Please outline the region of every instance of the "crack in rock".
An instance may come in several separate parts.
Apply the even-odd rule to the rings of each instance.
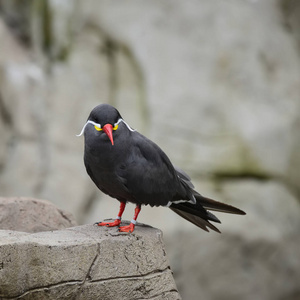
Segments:
[[[124,276],[107,278],[101,279],[90,280],[91,283],[100,282],[104,282],[120,280],[131,279],[136,279],[138,280],[143,279],[147,279],[152,278],[156,276],[160,276],[163,273],[171,271],[169,267],[166,268],[162,270],[160,270],[158,269],[145,274],[135,275]]]
[[[97,252],[92,262],[85,278],[83,282],[84,285],[87,280],[90,281],[91,281],[92,277],[91,279],[91,274],[93,267],[94,267],[97,260],[100,255],[100,244],[97,244]]]
[[[46,291],[50,289],[56,288],[62,286],[69,286],[76,285],[82,283],[82,281],[78,281],[74,280],[74,281],[61,282],[59,283],[53,284],[46,286],[37,287],[28,290],[19,295],[13,296],[1,295],[0,293],[0,298],[1,300],[12,299],[19,299],[24,297],[30,294],[41,291]]]

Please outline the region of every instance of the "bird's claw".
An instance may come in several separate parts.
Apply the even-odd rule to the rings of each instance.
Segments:
[[[119,219],[114,220],[116,221],[110,222],[102,222],[94,223],[98,226],[102,226],[111,227],[119,226],[121,222]]]
[[[135,225],[133,223],[129,223],[131,224],[126,226],[122,226],[119,228],[119,232],[126,232],[131,233],[134,231]]]

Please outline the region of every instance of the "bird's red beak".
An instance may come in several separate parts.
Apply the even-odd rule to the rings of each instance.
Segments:
[[[106,134],[110,140],[112,144],[113,146],[114,144],[112,130],[113,130],[113,126],[111,124],[107,124],[103,126],[103,130]]]

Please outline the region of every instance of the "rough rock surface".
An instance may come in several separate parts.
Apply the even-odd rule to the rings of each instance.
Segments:
[[[116,228],[105,228],[92,225],[86,225],[57,231],[36,233],[31,234],[4,230],[0,230],[0,299],[86,299],[120,300],[129,299],[167,299],[172,300],[181,299],[179,295],[171,272],[162,240],[162,232],[149,226],[137,226],[133,234],[119,234]]]
[[[23,197],[11,198],[4,198],[0,197],[0,230],[12,230],[32,233],[37,232],[47,231],[75,226],[77,224],[74,218],[70,213],[60,210],[49,201]]]

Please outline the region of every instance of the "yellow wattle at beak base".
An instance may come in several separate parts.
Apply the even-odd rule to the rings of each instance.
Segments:
[[[97,131],[101,131],[103,129],[95,125],[94,126]]]
[[[98,131],[104,130],[103,129],[95,125],[94,124],[94,128]],[[114,128],[113,126],[113,130],[117,130],[118,129],[118,125],[117,124]]]

